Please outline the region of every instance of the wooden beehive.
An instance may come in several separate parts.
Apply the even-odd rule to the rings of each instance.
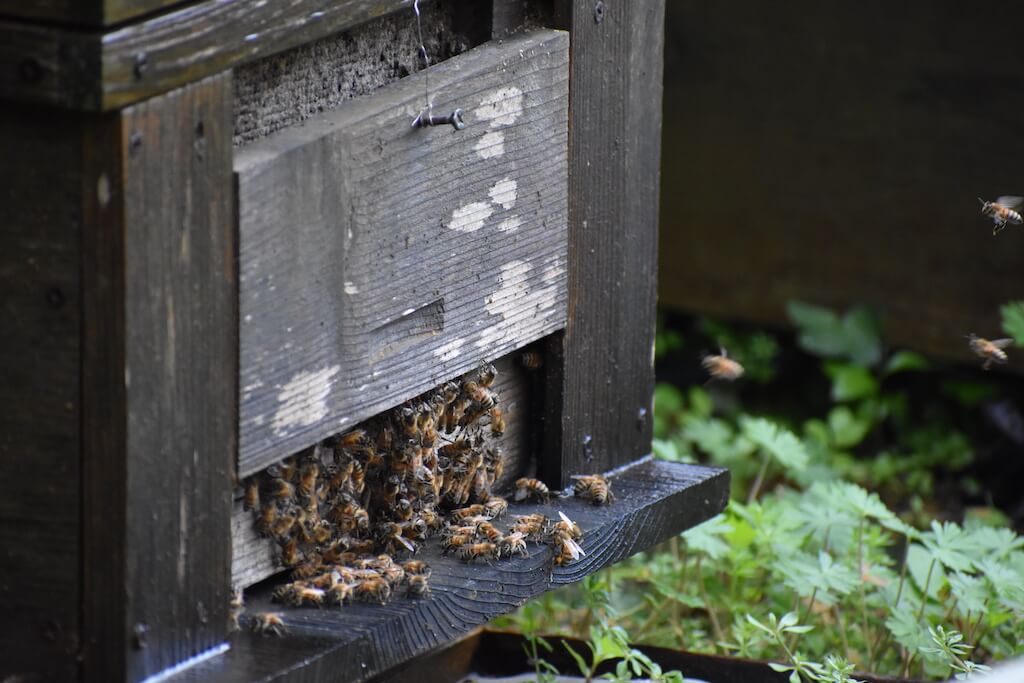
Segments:
[[[3,251],[0,281],[9,328],[0,355],[5,400],[0,423],[0,543],[0,609],[11,616],[0,629],[0,675],[53,680],[363,680],[437,647],[544,590],[570,582],[712,516],[726,503],[726,472],[645,460],[650,449],[663,3],[423,1],[423,35],[433,64],[423,72],[412,4],[402,0],[304,0],[282,4],[247,0],[46,2],[28,7],[0,0],[0,97]],[[280,639],[228,632],[229,593],[281,571],[237,498],[240,479],[474,368],[485,359],[499,367],[501,399],[511,406],[504,479],[531,472],[560,488],[575,474],[615,469],[616,504],[598,509],[570,499],[559,504],[585,528],[585,560],[554,569],[547,549],[491,567],[468,566],[425,549],[434,571],[430,596],[380,605],[288,612],[289,635]],[[411,126],[428,92],[435,114],[463,109],[466,128]],[[524,348],[543,356],[543,368],[530,373],[517,362]],[[267,588],[249,591],[250,610],[269,604]]]

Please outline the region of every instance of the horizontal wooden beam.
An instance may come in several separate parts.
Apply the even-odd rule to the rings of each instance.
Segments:
[[[475,367],[563,328],[567,318],[567,212],[568,34],[544,29],[486,44],[379,90],[372,98],[361,98],[241,149],[234,162],[238,179],[241,393],[239,474],[245,476]],[[424,104],[425,80],[428,76],[436,115],[464,109],[465,130],[444,126],[414,128],[409,124]]]
[[[650,547],[710,518],[724,508],[729,494],[729,474],[725,470],[646,459],[611,477],[616,499],[610,506],[596,507],[575,498],[556,499],[550,504],[514,505],[510,513],[555,515],[560,509],[583,528],[585,557],[569,566],[553,567],[550,547],[530,544],[530,557],[504,560],[491,566],[464,563],[442,555],[434,543],[418,555],[432,567],[429,595],[417,599],[397,598],[385,605],[355,604],[340,608],[285,608],[269,600],[273,586],[262,586],[247,595],[243,625],[252,613],[267,611],[281,612],[289,633],[280,638],[255,635],[246,631],[234,634],[230,650],[167,679],[168,683],[238,683],[256,680],[302,683],[325,680],[329,671],[331,679],[357,683],[442,645],[501,614],[509,612],[542,592],[578,581],[604,567]]]
[[[256,0],[204,0],[109,31],[84,31],[6,21],[0,22],[0,99],[44,103],[83,110],[106,111],[118,108],[257,59],[340,32],[374,18],[405,9],[413,19],[411,0],[294,0],[290,2],[263,2]]]
[[[21,0],[0,0],[0,14],[8,17],[29,20],[41,20],[63,25],[97,27],[108,26],[176,5],[183,4],[189,0],[35,0],[28,2]]]

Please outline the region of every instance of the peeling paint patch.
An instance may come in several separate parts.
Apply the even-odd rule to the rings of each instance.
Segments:
[[[485,307],[488,312],[505,318],[515,309],[519,299],[529,293],[529,285],[527,279],[532,267],[530,263],[520,260],[513,260],[501,266],[498,280],[499,288],[485,300]]]
[[[542,273],[542,278],[545,283],[550,283],[561,278],[566,273],[565,268],[559,259],[556,259],[546,264]]]
[[[460,349],[465,343],[464,339],[458,338],[450,341],[442,345],[433,351],[433,356],[442,361],[446,361],[458,357],[461,353]]]
[[[271,423],[275,435],[282,435],[296,427],[313,425],[325,418],[327,414],[327,399],[333,384],[333,378],[340,373],[340,364],[314,372],[303,371],[298,373],[287,383],[283,386],[277,396],[279,405]]]
[[[472,232],[481,228],[489,217],[492,215],[494,210],[491,205],[485,202],[474,202],[458,208],[454,210],[447,226],[450,229],[462,232]]]
[[[481,158],[486,160],[504,155],[505,151],[504,144],[505,137],[503,132],[499,131],[487,131],[479,140],[473,148]]]
[[[511,216],[500,223],[497,228],[501,232],[515,232],[522,224],[521,219],[517,216]]]
[[[516,181],[507,177],[495,183],[489,191],[489,195],[492,201],[507,210],[514,207],[518,196],[517,191],[518,186]]]
[[[353,283],[346,280],[343,284],[345,294],[352,295],[359,293],[358,287]]]
[[[480,105],[476,111],[476,118],[482,120],[489,120],[489,127],[496,128],[513,124],[523,111],[523,95],[521,90],[513,85],[508,87],[501,88],[483,97]]]

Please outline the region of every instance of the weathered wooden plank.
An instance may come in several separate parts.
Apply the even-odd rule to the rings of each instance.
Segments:
[[[595,507],[571,498],[543,505],[513,506],[516,513],[542,512],[550,515],[561,509],[584,528],[583,548],[588,555],[579,562],[563,567],[552,567],[550,547],[531,545],[531,556],[488,565],[468,565],[441,555],[436,547],[425,548],[421,555],[432,567],[430,595],[417,599],[396,598],[384,606],[357,604],[338,609],[284,609],[269,601],[270,587],[262,587],[247,596],[248,611],[282,611],[290,633],[284,638],[267,638],[244,632],[234,635],[230,652],[198,664],[169,679],[176,683],[210,681],[225,683],[258,680],[308,682],[332,679],[357,682],[396,666],[414,656],[434,649],[549,589],[575,582],[603,567],[653,545],[711,517],[723,508],[728,498],[728,473],[724,470],[646,460],[619,473],[612,479],[617,501],[608,507]]]
[[[179,4],[188,0],[35,0],[29,3],[22,0],[0,0],[0,14],[21,19],[40,20],[76,26],[107,26]]]
[[[788,325],[785,303],[795,298],[837,308],[867,303],[882,315],[887,342],[973,364],[963,336],[971,331],[989,337],[1000,335],[998,305],[1021,296],[1020,275],[1024,268],[1021,236],[1011,228],[994,238],[975,198],[1024,193],[1019,171],[1024,125],[1015,113],[1024,108],[1024,53],[1018,47],[1022,5],[1005,0],[988,4],[983,12],[958,3],[833,3],[824,21],[824,5],[805,0],[774,8],[752,1],[723,4],[669,3],[665,113],[674,123],[665,129],[660,301],[673,308],[773,325]]]
[[[413,18],[410,0],[295,0],[286,3],[251,0],[206,0],[177,8],[113,30],[83,32],[0,21],[0,57],[0,98],[55,104],[66,107],[91,110],[116,109],[259,58],[331,35],[380,16],[404,9]],[[36,61],[46,67],[41,78],[24,76],[36,73],[38,68],[24,66]],[[62,54],[70,48],[75,53],[66,59],[53,60],[51,55]]]
[[[80,506],[79,475],[81,454],[78,435],[80,417],[79,340],[81,309],[79,196],[81,191],[80,126],[69,114],[31,111],[23,107],[0,107],[0,202],[4,217],[0,224],[0,315],[3,321],[3,341],[0,350],[0,544],[0,680],[72,680],[77,673],[75,658],[80,630],[78,614],[80,590],[78,565]]]
[[[240,474],[244,476],[476,366],[483,358],[494,359],[565,325],[567,36],[557,31],[540,31],[480,47],[428,70],[435,113],[464,109],[467,129],[409,127],[423,103],[425,75],[418,74],[318,118],[244,148],[235,158],[239,189],[241,356]]]
[[[493,362],[499,373],[492,388],[500,400],[500,406],[506,416],[507,426],[504,435],[497,440],[503,451],[504,472],[494,485],[494,491],[508,490],[517,477],[533,475],[536,467],[534,437],[536,393],[543,375],[524,367],[520,361],[521,354],[517,351]],[[231,522],[232,554],[232,586],[244,588],[263,580],[282,570],[276,561],[275,545],[272,540],[260,537],[255,531],[253,512],[243,510],[240,488],[235,496]]]
[[[650,451],[656,263],[664,1],[625,3],[567,0],[556,5],[561,20],[568,21],[572,31],[570,98],[569,226],[570,320],[564,336],[561,420],[549,419],[547,427],[555,430],[550,439],[561,444],[560,472],[549,472],[549,480],[566,482],[572,473],[605,469],[634,459]]]
[[[237,300],[231,164],[231,80],[229,74],[209,79],[107,117],[87,155],[95,200],[87,212],[86,238],[89,279],[85,325],[85,486],[86,496],[84,617],[88,636],[81,656],[85,681],[140,680],[223,642],[226,633],[230,575],[229,523],[232,460],[236,447],[237,363]]]

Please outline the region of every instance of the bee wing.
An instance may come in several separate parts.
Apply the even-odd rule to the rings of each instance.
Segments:
[[[991,340],[991,344],[999,349],[1003,349],[1008,347],[1013,344],[1014,340],[1010,338],[1002,338],[1000,339]]]
[[[416,546],[407,539],[402,536],[394,536],[400,542],[411,552],[416,552]]]
[[[565,545],[569,550],[573,560],[578,560],[586,555],[585,551],[573,539],[565,537],[563,541]]]
[[[558,511],[559,516],[561,520],[567,523],[572,524],[573,524],[572,520],[563,512],[562,511]]]
[[[1001,196],[996,199],[996,203],[1008,209],[1015,209],[1024,203],[1024,197],[1016,196]]]

